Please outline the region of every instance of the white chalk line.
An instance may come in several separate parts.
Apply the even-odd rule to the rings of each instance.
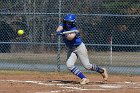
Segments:
[[[71,89],[84,91],[87,90],[111,90],[109,89],[84,89],[80,87],[70,87],[64,86],[66,87],[61,87],[64,88]]]
[[[95,91],[106,90],[117,89],[125,87],[127,87],[127,84],[129,86],[133,85],[132,86],[131,88],[138,89],[140,89],[140,82],[114,82],[111,84],[105,83],[107,84],[103,84],[89,85],[84,85],[87,86],[98,86],[94,89],[93,87],[92,89],[88,88],[82,88],[82,87],[78,85],[77,87],[75,86],[73,85],[75,84],[66,84],[56,83],[58,84],[54,83],[47,83],[49,82],[45,83],[43,82],[45,81],[37,81],[23,80],[0,80],[0,82],[11,82],[15,83],[13,82],[18,83],[30,83],[35,84],[48,86],[52,86],[56,85],[60,87],[61,88],[66,89],[70,89],[72,91],[76,90],[79,91],[84,91],[89,90],[87,91],[91,90],[89,91]],[[38,93],[59,93],[67,90],[55,90],[57,91],[42,92],[35,92]],[[138,86],[133,86],[136,85]],[[97,88],[98,87],[100,88]]]
[[[57,90],[55,91],[44,92],[34,92],[37,93],[60,93],[66,91],[64,90]]]
[[[122,88],[122,85],[100,85],[101,88],[106,88],[109,89],[107,88],[111,89],[115,89]]]

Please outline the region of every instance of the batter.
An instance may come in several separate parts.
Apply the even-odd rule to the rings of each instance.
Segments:
[[[74,74],[80,78],[81,80],[80,84],[85,84],[89,83],[89,79],[75,66],[75,63],[77,59],[78,57],[80,61],[87,70],[90,70],[95,71],[101,74],[104,80],[107,81],[108,77],[108,76],[107,72],[105,68],[102,68],[94,64],[91,64],[89,61],[87,50],[87,49],[80,36],[80,33],[78,32],[72,32],[74,33],[66,34],[62,35],[63,39],[65,43],[68,48],[67,59],[66,65],[69,70]],[[57,35],[61,35],[60,33],[73,30],[78,30],[78,29],[75,24],[76,16],[73,14],[67,14],[64,18],[62,23],[60,24],[59,25],[56,31],[57,33]]]

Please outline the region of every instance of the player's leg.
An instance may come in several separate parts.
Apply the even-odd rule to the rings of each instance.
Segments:
[[[78,68],[74,66],[77,59],[77,54],[73,52],[70,50],[69,51],[67,57],[68,58],[66,63],[67,67],[71,72],[77,76],[82,79],[82,82],[79,83],[84,84],[85,84],[89,82],[87,78],[86,80],[86,77]]]
[[[76,51],[80,60],[85,68],[89,70],[95,71],[99,73],[103,76],[104,80],[107,80],[108,76],[107,72],[105,68],[102,68],[98,66],[95,64],[91,64],[89,61],[87,50],[84,44],[83,44],[79,47],[78,47],[77,51]]]

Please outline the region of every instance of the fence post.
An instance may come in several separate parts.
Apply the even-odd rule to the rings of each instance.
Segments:
[[[112,36],[110,36],[110,63],[112,66]]]
[[[60,46],[61,42],[61,38],[62,37],[58,36],[58,40],[57,44],[58,42],[58,47],[57,60],[57,71],[60,72],[60,56],[61,44]],[[61,0],[59,0],[59,25],[61,21]]]

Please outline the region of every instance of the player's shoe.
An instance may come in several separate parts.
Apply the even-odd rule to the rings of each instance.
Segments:
[[[85,84],[88,84],[89,83],[89,79],[85,78],[83,78],[81,82],[79,83],[83,85]]]
[[[101,74],[103,78],[105,82],[106,80],[107,82],[108,76],[108,74],[106,68],[101,68],[105,71],[102,73]]]

